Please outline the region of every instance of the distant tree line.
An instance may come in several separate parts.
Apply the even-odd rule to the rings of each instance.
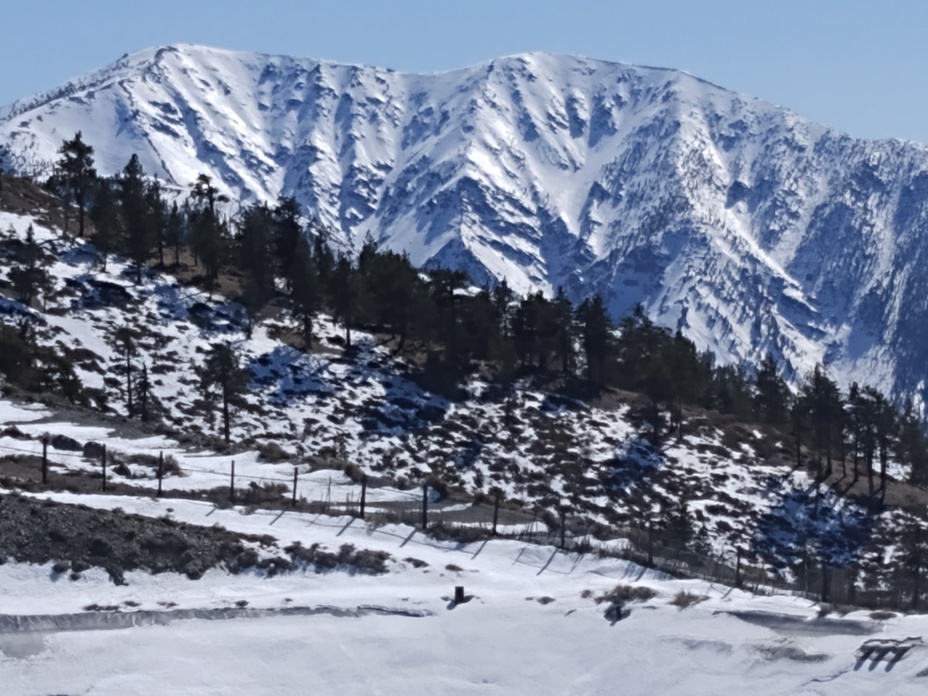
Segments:
[[[244,329],[249,336],[270,306],[287,307],[296,321],[299,340],[305,350],[312,347],[316,316],[325,311],[344,327],[344,346],[351,348],[353,327],[389,334],[395,349],[419,367],[419,377],[426,388],[453,395],[465,378],[481,370],[511,392],[517,377],[542,376],[557,387],[590,397],[610,387],[644,394],[643,422],[655,444],[682,432],[684,407],[698,407],[777,428],[793,438],[798,465],[808,464],[823,476],[831,476],[839,465],[844,476],[866,472],[871,494],[876,493],[876,471],[883,491],[890,458],[910,466],[915,482],[928,481],[928,447],[922,415],[909,402],[899,408],[873,387],[853,385],[844,395],[822,366],[816,367],[795,394],[788,387],[772,354],[756,365],[719,365],[685,336],[652,323],[640,307],[616,325],[599,295],[574,305],[561,290],[551,299],[538,292],[519,298],[505,283],[476,289],[465,272],[440,268],[423,272],[413,266],[406,255],[380,247],[368,237],[357,256],[335,250],[321,224],[303,222],[299,206],[293,198],[281,198],[274,207],[255,203],[231,217],[224,213],[226,201],[209,177],[201,174],[184,197],[169,204],[158,181],[147,177],[135,154],[116,177],[99,177],[93,168],[93,150],[78,134],[62,144],[58,166],[48,185],[76,206],[81,219],[85,209],[94,226],[90,235],[104,265],[109,254],[119,254],[131,259],[135,281],[140,283],[146,264],[179,266],[184,258],[202,271],[200,279],[210,292],[227,276],[245,314]],[[204,392],[220,393],[228,438],[228,410],[244,387],[235,354],[211,357],[212,375],[200,374]]]

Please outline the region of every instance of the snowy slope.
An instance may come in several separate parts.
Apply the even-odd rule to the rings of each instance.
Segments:
[[[344,351],[340,328],[323,316],[318,322],[319,351],[307,355],[275,338],[298,325],[287,313],[263,322],[247,337],[241,308],[234,302],[206,296],[165,274],[151,273],[136,287],[133,270],[116,257],[102,270],[90,245],[41,226],[35,218],[0,212],[0,230],[21,238],[30,224],[47,255],[55,286],[38,310],[7,301],[0,322],[16,323],[28,312],[39,342],[70,353],[82,382],[104,400],[107,412],[118,417],[126,412],[120,368],[124,360],[112,349],[114,332],[130,324],[141,329],[135,365],[146,364],[162,427],[155,433],[124,422],[101,423],[95,414],[63,415],[0,403],[0,455],[41,454],[44,433],[64,435],[76,441],[76,451],[49,451],[54,471],[99,473],[99,458],[80,453],[89,441],[107,444],[113,482],[151,493],[157,485],[152,460],[160,452],[176,461],[181,473],[167,477],[165,491],[202,492],[227,487],[232,459],[241,485],[279,484],[289,491],[295,468],[300,497],[357,506],[360,487],[339,469],[351,465],[385,482],[369,492],[368,504],[403,503],[415,511],[421,485],[432,475],[467,496],[497,495],[518,510],[524,527],[566,510],[577,535],[588,535],[591,522],[613,530],[644,514],[664,514],[684,498],[713,552],[731,562],[739,546],[750,552],[767,571],[791,578],[809,548],[840,567],[855,559],[876,579],[904,549],[884,546],[900,523],[891,509],[875,515],[793,468],[793,456],[779,434],[711,423],[700,417],[686,424],[684,437],[653,448],[629,404],[589,405],[520,384],[513,402],[511,423],[506,426],[506,398],[499,388],[475,378],[464,385],[467,395],[453,401],[427,391],[409,377],[409,368],[374,336],[357,331],[352,353]],[[244,407],[234,410],[231,430],[235,451],[222,451],[217,410],[202,403],[195,370],[211,344],[231,343],[253,377]],[[113,469],[117,461],[127,465],[124,474]],[[263,456],[270,446],[282,456]]]
[[[369,235],[386,247],[407,250],[414,262],[463,266],[480,281],[505,277],[517,290],[566,288],[574,298],[600,291],[618,317],[640,301],[654,319],[682,330],[724,360],[756,359],[771,350],[797,376],[824,360],[844,383],[856,380],[924,401],[928,311],[925,274],[928,150],[911,142],[855,140],[768,103],[733,93],[684,73],[545,54],[518,55],[440,75],[408,75],[382,69],[179,45],[134,53],[101,71],[0,110],[0,141],[9,142],[21,170],[54,160],[61,141],[79,129],[96,149],[100,171],[115,173],[136,151],[147,171],[184,189],[200,171],[209,174],[238,201],[273,200],[291,194],[354,249]]]
[[[79,351],[79,373],[89,386],[104,390],[116,415],[122,409],[120,387],[108,381],[115,359],[107,337],[130,320],[153,328],[140,342],[140,357],[149,365],[167,428],[155,433],[129,421],[0,398],[0,471],[6,486],[19,487],[8,466],[40,452],[43,434],[106,444],[111,463],[128,462],[128,473],[110,470],[109,481],[120,490],[75,492],[27,485],[21,495],[43,504],[46,499],[247,534],[269,556],[295,541],[334,550],[344,544],[389,554],[388,573],[379,576],[293,569],[272,575],[256,570],[234,574],[215,567],[197,581],[174,573],[127,572],[118,586],[97,566],[70,578],[50,565],[0,562],[0,685],[9,696],[170,694],[540,694],[653,694],[820,694],[921,693],[928,668],[924,617],[858,612],[821,618],[817,604],[794,596],[761,596],[705,581],[673,579],[624,560],[501,538],[469,543],[437,540],[406,524],[365,522],[352,516],[209,502],[207,491],[226,485],[229,459],[245,482],[289,484],[295,469],[302,497],[340,501],[358,490],[344,472],[324,468],[349,461],[382,480],[367,491],[370,512],[419,499],[419,491],[392,485],[405,478],[417,484],[430,471],[474,494],[498,488],[529,511],[568,507],[572,516],[607,523],[635,506],[673,502],[685,494],[716,552],[730,558],[735,544],[746,544],[767,570],[788,571],[807,548],[839,564],[852,555],[862,561],[861,583],[880,583],[903,563],[892,509],[874,514],[812,482],[782,457],[774,437],[749,430],[733,440],[723,427],[687,422],[687,436],[656,451],[640,438],[628,406],[590,407],[521,388],[511,432],[501,428],[503,405],[486,383],[471,382],[468,397],[452,403],[421,390],[375,337],[359,333],[356,355],[345,354],[328,319],[321,322],[321,351],[307,357],[274,339],[274,330],[293,322],[286,314],[263,325],[247,340],[236,304],[209,298],[163,274],[148,274],[140,286],[120,258],[99,269],[92,248],[23,216],[1,213],[0,230],[21,238],[31,222],[56,283],[40,310],[5,301],[0,321],[13,323],[29,312],[41,343]],[[198,409],[189,369],[216,340],[233,342],[254,373],[247,406],[235,415],[234,440],[247,442],[233,453],[214,450],[197,433],[215,433],[218,426]],[[53,476],[98,474],[96,457],[54,445],[48,449]],[[598,599],[617,586],[652,589],[652,598],[627,604],[619,622]],[[156,499],[153,468],[132,458],[162,451],[179,464],[164,483],[169,495]],[[265,459],[256,448],[274,442],[292,455],[290,462]],[[679,592],[690,592],[698,602],[684,609],[673,604]],[[470,601],[456,606],[450,596],[462,585]],[[909,647],[900,655],[887,648],[903,639]],[[525,514],[519,527],[535,527]]]
[[[925,616],[890,616],[878,621],[864,611],[821,618],[814,602],[785,596],[761,597],[717,584],[672,579],[620,560],[560,552],[554,548],[500,540],[469,544],[441,543],[402,525],[374,529],[349,518],[316,518],[287,512],[280,527],[267,525],[272,518],[227,510],[219,523],[279,538],[337,546],[345,541],[388,551],[398,561],[384,577],[295,572],[269,577],[212,570],[196,582],[174,574],[127,573],[125,586],[114,586],[102,571],[86,571],[78,581],[56,580],[52,567],[8,563],[0,566],[0,678],[9,696],[45,694],[133,695],[138,694],[371,694],[595,694],[614,693],[619,683],[623,694],[808,694],[922,694],[928,656],[923,637],[928,628]],[[194,501],[77,496],[77,501],[94,506],[120,504],[129,512],[193,520],[197,524],[212,524],[205,504]],[[625,618],[614,622],[596,600],[618,586],[653,590],[653,598],[624,605]],[[470,600],[459,606],[449,602],[455,585],[463,585]],[[701,600],[685,609],[671,604],[681,591]],[[898,642],[910,647],[900,654],[888,649]]]

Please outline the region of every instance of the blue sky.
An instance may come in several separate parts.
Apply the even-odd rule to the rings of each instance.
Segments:
[[[603,59],[683,69],[722,86],[784,105],[802,115],[862,137],[897,137],[928,143],[928,94],[924,72],[928,62],[928,2],[909,0],[858,1],[648,0],[629,2],[602,0],[392,0],[214,0],[81,0],[8,3],[0,9],[0,105],[55,86],[72,77],[104,66],[128,51],[175,42],[203,43],[220,47],[373,64],[405,71],[433,72],[461,67],[503,55],[527,51],[574,53]]]

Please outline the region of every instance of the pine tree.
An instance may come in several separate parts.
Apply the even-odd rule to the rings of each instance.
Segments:
[[[230,443],[231,414],[232,408],[244,405],[244,397],[250,381],[248,373],[240,366],[238,357],[229,344],[218,343],[213,345],[203,364],[198,370],[201,390],[206,401],[213,403],[217,400],[221,403],[223,426],[223,434],[226,444]]]
[[[10,163],[11,155],[8,146],[4,144],[0,144],[0,193],[2,195],[5,176],[10,169]]]
[[[180,250],[186,239],[186,219],[184,213],[180,210],[176,201],[174,201],[168,214],[165,224],[164,244],[174,249],[174,266],[179,265],[180,261]]]
[[[783,425],[788,421],[789,390],[780,372],[776,361],[771,353],[767,353],[764,358],[758,371],[755,381],[754,413],[757,420],[775,425]]]
[[[273,211],[273,248],[280,274],[287,284],[287,289],[292,290],[291,282],[293,277],[292,266],[296,257],[298,243],[303,239],[303,233],[299,221],[300,215],[299,204],[291,197],[281,197]]]
[[[125,375],[125,399],[127,416],[131,418],[135,415],[134,393],[136,388],[133,382],[133,364],[132,359],[137,353],[136,343],[137,337],[136,331],[126,325],[117,329],[113,334],[111,340],[113,348],[117,351],[123,364],[120,369]]]
[[[59,151],[61,157],[58,162],[58,168],[64,183],[72,199],[78,207],[79,217],[79,236],[83,238],[85,230],[85,214],[87,198],[92,189],[96,176],[96,172],[94,168],[93,147],[84,143],[82,139],[82,135],[79,130],[71,141],[64,141]]]
[[[164,268],[164,252],[167,236],[167,223],[169,215],[166,203],[163,198],[160,184],[156,178],[146,186],[145,192],[146,212],[149,235],[149,254],[152,243],[157,247],[159,263],[159,267]]]
[[[126,231],[127,252],[135,267],[135,283],[140,284],[142,280],[141,274],[143,266],[149,257],[153,244],[153,235],[149,205],[146,195],[146,185],[144,171],[137,155],[133,154],[125,167],[119,180],[121,208]]]
[[[304,345],[307,351],[311,349],[313,325],[314,318],[321,305],[322,297],[322,291],[315,262],[311,254],[309,244],[304,238],[298,242],[290,268],[291,276],[290,282],[292,310],[295,317],[300,320]]]
[[[33,226],[30,224],[27,229],[25,243],[21,252],[18,257],[16,266],[9,271],[9,278],[14,292],[18,300],[28,306],[40,294],[46,295],[52,288],[51,279],[42,264],[42,251],[35,239]]]
[[[579,328],[586,364],[587,381],[590,386],[598,389],[606,386],[607,377],[606,370],[607,360],[610,353],[610,340],[612,329],[612,324],[601,297],[597,295],[591,299],[584,300],[576,311],[576,321]]]
[[[220,220],[216,204],[227,200],[212,183],[209,176],[202,173],[192,187],[191,199],[194,208],[191,216],[191,234],[190,241],[193,252],[202,262],[206,271],[207,286],[212,291],[222,266],[227,246],[226,242],[227,232],[225,224]]]
[[[93,243],[102,258],[102,270],[106,270],[108,256],[121,248],[124,240],[125,230],[119,203],[110,180],[100,180],[89,214],[94,226]]]
[[[351,348],[351,326],[357,313],[360,294],[360,284],[357,272],[350,259],[346,255],[341,255],[338,260],[332,276],[330,289],[333,318],[342,322],[345,328],[345,337],[346,347]]]
[[[249,338],[252,334],[252,328],[256,318],[274,294],[273,223],[270,211],[264,205],[257,205],[246,210],[241,221],[238,242],[238,255],[237,264],[244,276],[241,301],[246,310],[248,318],[246,331]]]

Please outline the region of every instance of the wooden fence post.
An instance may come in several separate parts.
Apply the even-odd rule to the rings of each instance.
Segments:
[[[421,526],[423,530],[426,530],[428,525],[428,484],[423,484],[422,514]]]
[[[365,519],[366,493],[368,478],[366,474],[362,474],[361,485],[361,493],[359,515],[360,519]]]
[[[229,498],[230,502],[235,503],[235,463],[233,459],[231,463],[230,480],[230,485]]]
[[[292,506],[295,510],[296,506],[297,496],[298,474],[298,468],[294,467],[293,477],[292,494]]]
[[[158,485],[157,496],[161,498],[163,491],[162,492],[163,470],[163,450],[159,454],[159,461],[157,473]]]
[[[102,491],[106,492],[107,476],[107,449],[105,443],[103,446],[101,458],[102,460]]]
[[[735,579],[734,584],[736,588],[741,586],[741,549],[736,547],[736,556]]]
[[[829,569],[827,565],[823,560],[821,569],[822,577],[821,599],[822,603],[826,603],[830,602],[831,593],[830,590],[831,579]]]
[[[500,504],[499,496],[498,493],[495,497],[494,504],[493,522],[492,531],[492,535],[495,536],[497,535],[497,528],[499,508]]]
[[[563,549],[565,548],[566,530],[566,512],[562,507],[559,511],[560,519],[560,548]]]
[[[647,530],[648,534],[647,541],[647,551],[648,565],[652,567],[654,563],[653,558],[653,551],[654,547],[653,540],[653,519],[649,517],[648,520],[648,526]]]
[[[42,468],[41,472],[43,485],[48,484],[48,459],[47,457],[48,435],[42,437]]]

